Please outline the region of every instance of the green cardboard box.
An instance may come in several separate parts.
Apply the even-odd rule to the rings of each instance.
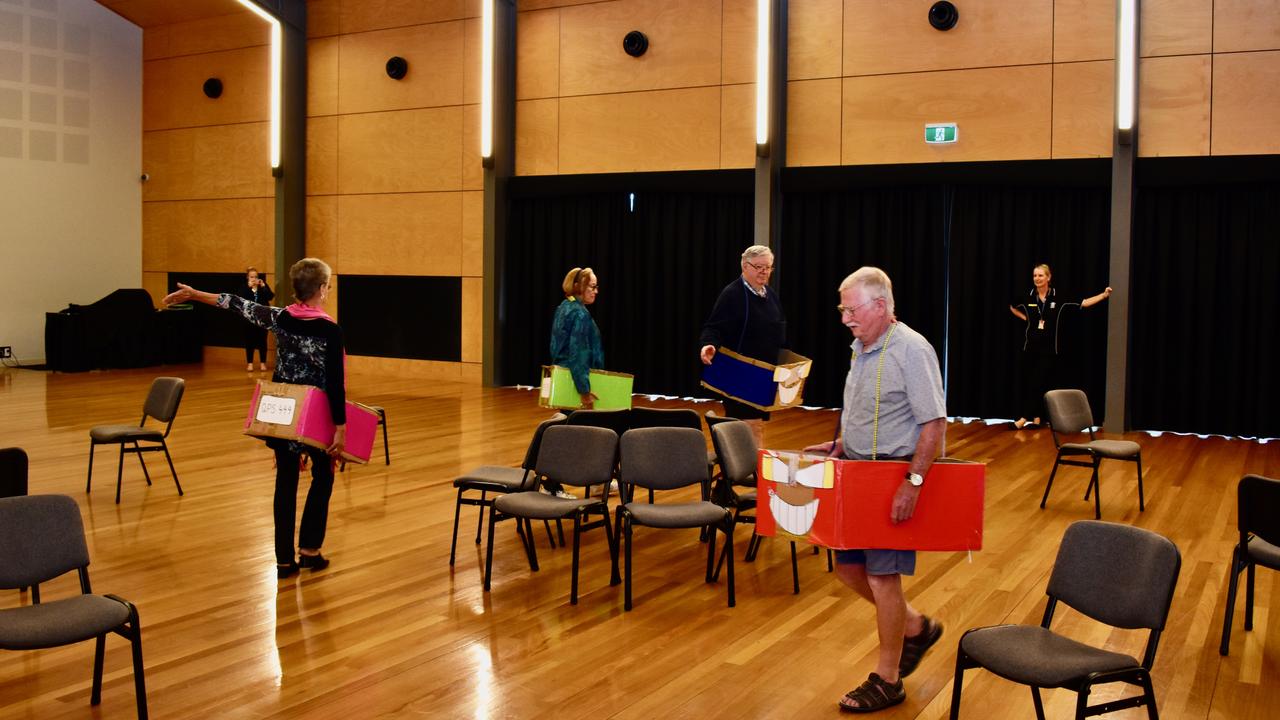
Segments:
[[[594,404],[594,409],[628,409],[632,407],[632,392],[634,376],[629,374],[593,369],[589,371],[591,390],[598,398]],[[539,406],[563,409],[577,409],[581,407],[581,400],[568,368],[553,365],[542,367],[542,377],[539,396]]]

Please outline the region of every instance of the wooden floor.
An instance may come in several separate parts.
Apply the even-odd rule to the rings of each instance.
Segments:
[[[568,605],[570,552],[540,543],[541,572],[531,574],[510,526],[498,534],[492,593],[481,592],[483,555],[473,541],[475,510],[465,508],[458,564],[448,566],[454,475],[478,464],[518,464],[533,424],[546,415],[531,392],[364,376],[351,377],[349,396],[388,409],[393,463],[351,467],[336,480],[325,552],[333,561],[329,569],[278,583],[272,562],[272,457],[262,444],[239,434],[253,378],[233,366],[163,368],[188,382],[170,444],[186,495],[178,498],[166,468],[151,455],[153,486],[146,487],[135,459],[126,458],[123,502],[113,504],[116,453],[100,448],[91,495],[83,491],[90,426],[134,422],[155,369],[66,375],[27,370],[0,371],[0,446],[18,445],[30,452],[32,493],[67,493],[79,501],[89,537],[94,589],[127,597],[140,607],[150,706],[154,718],[741,718],[837,718],[836,700],[873,669],[876,640],[872,610],[839,584],[819,556],[801,555],[801,594],[792,595],[786,543],[766,540],[755,564],[738,564],[737,608],[727,609],[723,584],[706,584],[696,531],[636,531],[636,608],[624,614],[620,587],[609,587],[606,542],[599,530],[584,537],[581,604]],[[1103,466],[1103,518],[1146,527],[1171,537],[1183,554],[1182,574],[1153,675],[1165,718],[1275,718],[1280,704],[1280,624],[1268,620],[1280,603],[1276,573],[1259,571],[1255,629],[1246,635],[1238,606],[1230,657],[1218,656],[1227,568],[1235,533],[1235,483],[1246,472],[1280,476],[1280,443],[1134,434],[1143,447],[1148,509],[1139,514],[1132,465]],[[972,554],[926,553],[907,585],[910,601],[946,624],[944,639],[907,682],[908,700],[882,718],[940,718],[948,711],[956,643],[966,627],[1010,622],[1038,623],[1051,562],[1066,525],[1093,515],[1083,498],[1088,471],[1065,469],[1044,512],[1036,508],[1054,452],[1048,433],[952,423],[947,431],[949,455],[988,463],[984,551]],[[100,708],[88,706],[93,645],[0,655],[0,718],[131,718],[135,712],[127,642],[108,640],[106,681]],[[967,676],[962,716],[987,720],[1032,716],[1028,690],[975,670]],[[835,414],[794,410],[778,414],[766,433],[771,447],[793,448],[829,437]],[[1146,634],[1107,630],[1066,609],[1055,628],[1138,655]],[[1045,694],[1049,717],[1069,717],[1075,697],[1055,690]],[[42,586],[47,600],[75,591],[74,575]],[[0,591],[0,608],[29,602],[29,596]]]

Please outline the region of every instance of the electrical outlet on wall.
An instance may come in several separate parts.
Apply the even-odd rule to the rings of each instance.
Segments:
[[[12,357],[12,350],[11,346],[0,346],[0,359],[3,359]]]

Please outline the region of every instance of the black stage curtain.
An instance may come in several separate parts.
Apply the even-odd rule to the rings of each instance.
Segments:
[[[847,275],[865,264],[882,268],[893,282],[896,316],[926,337],[942,357],[945,315],[945,192],[939,187],[908,186],[893,188],[860,188],[787,194],[784,204],[781,253],[777,257],[780,293],[787,316],[793,350],[815,361],[804,391],[805,404],[840,407],[853,339],[834,308],[839,304],[838,285]]]
[[[1046,262],[1052,270],[1052,283],[1062,297],[1081,299],[1100,292],[1108,285],[1110,201],[1107,188],[982,186],[958,186],[955,191],[950,238],[950,327],[948,353],[948,411],[953,415],[985,418],[1018,416],[1017,401],[1023,380],[1020,359],[1026,325],[1009,311],[1010,302],[1031,292],[1033,266]],[[1086,310],[1070,309],[1061,316],[1058,386],[1085,389],[1097,422],[1101,423],[1105,397],[1107,311],[1105,302]]]
[[[1280,182],[1254,184],[1141,188],[1136,197],[1134,229],[1129,398],[1130,422],[1135,428],[1280,438],[1280,387],[1273,365],[1280,342],[1277,337],[1280,297],[1272,286],[1280,260]]]
[[[592,266],[599,279],[600,295],[590,309],[602,333],[607,369],[635,374],[635,392],[709,396],[699,385],[698,337],[703,321],[723,286],[739,273],[738,256],[753,240],[753,198],[749,193],[639,192],[615,192],[512,197],[505,251],[505,273],[499,305],[503,325],[499,383],[537,385],[541,366],[549,362],[549,333],[554,309],[564,299],[559,285],[570,268]]]

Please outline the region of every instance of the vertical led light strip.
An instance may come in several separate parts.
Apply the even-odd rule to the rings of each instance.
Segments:
[[[1116,117],[1117,129],[1123,132],[1131,131],[1134,123],[1136,96],[1136,35],[1137,29],[1136,8],[1137,0],[1118,0],[1119,5],[1118,20],[1116,105]]]
[[[483,0],[482,5],[481,106],[480,111],[480,152],[482,160],[486,164],[492,161],[493,139],[494,53],[494,0]]]
[[[239,3],[267,22],[271,24],[271,43],[270,60],[271,68],[270,105],[270,164],[273,169],[280,169],[281,159],[282,54],[283,48],[282,27],[280,21],[251,0],[238,0]]]
[[[771,27],[771,16],[772,0],[757,0],[757,52],[756,56],[757,72],[756,123],[756,142],[759,149],[767,146],[769,139],[769,123]]]

